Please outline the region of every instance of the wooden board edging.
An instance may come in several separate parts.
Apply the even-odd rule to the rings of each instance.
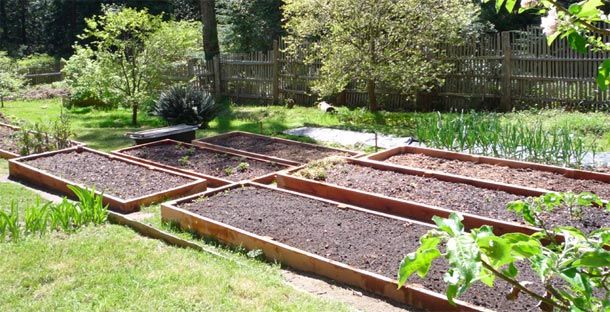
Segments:
[[[220,150],[214,147],[201,146],[177,141],[169,139],[165,139],[121,149],[111,152],[111,154],[137,162],[165,169],[173,172],[180,173],[195,177],[206,179],[209,187],[219,187],[237,182],[238,181],[232,181],[224,178],[203,173],[193,170],[176,167],[130,155],[125,152],[139,149],[143,147],[167,144],[180,144],[184,146],[235,156],[284,167],[284,170],[292,168],[293,166],[282,162],[282,163],[256,157],[238,154],[228,151]],[[266,184],[272,183],[275,179],[276,172],[270,172],[270,173],[257,177],[251,178],[250,180],[261,183]]]
[[[22,181],[63,194],[75,199],[75,195],[68,187],[68,185],[77,186],[83,188],[87,188],[87,186],[65,179],[27,164],[26,161],[42,157],[50,156],[61,153],[67,153],[75,151],[84,151],[97,154],[109,158],[132,164],[152,170],[160,171],[169,174],[183,177],[192,181],[186,184],[171,188],[166,190],[144,195],[136,198],[124,199],[111,195],[105,194],[100,190],[96,190],[97,194],[103,197],[103,202],[108,205],[112,209],[125,213],[136,211],[142,206],[153,204],[169,199],[183,196],[207,190],[207,182],[203,179],[150,166],[112,155],[94,150],[81,146],[61,150],[26,156],[9,160],[9,178]]]
[[[204,147],[208,147],[223,151],[264,159],[276,162],[282,162],[294,166],[302,165],[303,163],[297,161],[251,152],[209,143],[206,141],[212,138],[222,138],[237,134],[251,136],[268,139],[287,144],[305,146],[325,149],[335,151],[338,153],[342,153],[350,155],[349,157],[359,157],[365,154],[363,153],[345,149],[330,147],[314,144],[281,138],[242,131],[233,131],[198,139],[192,141],[192,144]]]
[[[236,183],[216,190],[192,196],[187,199],[182,199],[162,204],[161,209],[162,221],[178,223],[185,230],[193,230],[204,236],[212,236],[226,244],[234,246],[242,246],[249,250],[260,249],[268,260],[276,261],[300,271],[312,273],[329,278],[348,285],[361,288],[366,291],[383,296],[397,302],[409,305],[417,308],[435,311],[490,311],[486,309],[456,299],[456,307],[448,303],[446,296],[411,284],[398,288],[396,280],[374,273],[363,270],[275,241],[270,238],[252,233],[212,219],[198,215],[175,206],[199,196],[208,196],[234,188],[251,185],[256,187],[271,188],[267,186],[255,183]],[[302,197],[303,194],[289,192]],[[274,189],[276,191],[286,192],[286,190]],[[309,198],[319,199],[305,195]]]

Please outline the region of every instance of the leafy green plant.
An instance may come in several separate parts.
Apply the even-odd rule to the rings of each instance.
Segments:
[[[47,73],[56,72],[58,67],[57,62],[55,58],[47,54],[31,54],[20,59],[16,61],[17,68],[20,74],[28,74]]]
[[[577,205],[585,208],[602,202],[598,197],[587,192],[578,195],[567,193],[553,193],[541,196],[537,200],[516,202],[509,204],[509,209],[515,212],[532,225],[542,226],[542,230],[531,235],[512,233],[496,236],[489,225],[466,231],[463,224],[461,215],[453,213],[446,219],[435,216],[433,220],[439,228],[430,231],[420,239],[420,246],[416,251],[408,254],[401,263],[398,274],[399,286],[404,285],[409,277],[415,273],[424,278],[434,260],[442,256],[447,260],[449,267],[443,279],[448,285],[446,294],[450,302],[464,293],[476,282],[481,282],[492,288],[496,279],[500,279],[510,284],[514,288],[509,297],[515,298],[521,294],[532,297],[540,302],[539,306],[542,311],[564,310],[577,311],[608,311],[610,305],[610,228],[605,227],[586,234],[576,228],[565,226],[548,229],[540,217],[542,213],[552,212],[555,208],[565,205]],[[545,288],[545,293],[539,293],[528,288],[529,284],[518,280],[518,264],[528,265],[540,277],[535,283]]]
[[[189,157],[190,156],[186,155],[182,157],[178,160],[178,163],[183,166],[187,166],[189,163]]]
[[[0,107],[4,107],[4,101],[6,97],[13,95],[22,87],[25,85],[25,81],[21,75],[17,71],[17,67],[13,59],[9,57],[7,52],[3,51],[0,51]]]
[[[171,87],[160,95],[159,99],[151,108],[151,113],[155,115],[159,116],[171,124],[179,124],[183,123],[193,125],[200,125],[201,128],[207,128],[209,122],[215,118],[219,112],[219,108],[211,94],[206,91],[198,90],[189,85],[179,84]]]
[[[107,206],[103,205],[102,196],[96,194],[94,190],[83,189],[75,186],[67,186],[72,190],[79,200],[75,203],[69,201],[65,198],[59,203],[56,204],[49,202],[43,204],[39,201],[25,208],[24,218],[20,221],[20,215],[17,203],[13,201],[9,212],[0,209],[0,242],[5,241],[8,234],[11,241],[18,241],[23,235],[43,235],[49,231],[58,230],[66,232],[72,232],[83,226],[90,224],[98,225],[104,223],[107,219]]]
[[[24,126],[15,134],[19,147],[21,155],[27,155],[62,149],[70,147],[72,143],[69,138],[73,135],[69,118],[66,114],[62,114],[58,119],[49,124],[38,122]]]
[[[245,162],[242,162],[238,164],[237,169],[240,172],[246,172],[250,167],[250,165],[249,164]]]
[[[546,131],[539,122],[532,127],[521,123],[506,123],[501,121],[499,115],[494,114],[484,115],[473,112],[468,114],[462,113],[456,117],[448,117],[439,112],[435,115],[425,115],[417,119],[416,133],[419,140],[431,147],[464,152],[507,158],[563,165],[580,165],[588,153],[594,155],[596,151],[596,144],[586,144],[583,139],[564,127]]]
[[[226,167],[224,170],[224,171],[227,176],[229,176],[235,173],[233,172],[235,171],[234,168],[230,167]]]

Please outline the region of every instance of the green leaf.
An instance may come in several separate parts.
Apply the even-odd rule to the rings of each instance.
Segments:
[[[583,206],[587,207],[593,205],[591,204],[596,204],[600,206],[604,205],[603,204],[603,201],[596,195],[592,193],[588,192],[583,192],[578,195],[577,199],[577,203],[579,206]]]
[[[600,10],[598,9],[599,7],[604,5],[603,1],[601,0],[589,0],[583,3],[581,2],[582,6],[578,13],[573,13],[580,18],[587,19],[598,19],[600,14]]]
[[[509,244],[503,239],[499,237],[495,236],[489,236],[481,239],[477,240],[477,244],[482,252],[486,255],[491,263],[490,264],[496,268],[500,267],[513,261],[513,258],[511,254],[511,248]]]
[[[579,3],[572,3],[568,8],[568,12],[569,10],[570,14],[574,14],[575,15],[582,11],[582,5]]]
[[[503,274],[510,278],[514,278],[517,276],[518,272],[518,270],[514,264],[515,263],[510,263],[506,269],[502,271]]]
[[[505,0],[496,0],[495,6],[496,12],[500,12],[501,9]]]
[[[414,252],[408,254],[400,263],[398,274],[398,286],[402,287],[413,273],[417,272],[419,276],[423,278],[426,276],[433,261],[441,255],[441,253],[438,249],[438,245],[441,240],[439,237],[432,235],[429,233],[420,238],[420,247]]]
[[[461,214],[451,213],[448,219],[440,218],[442,217],[434,216],[432,219],[438,227],[441,230],[447,233],[451,236],[455,236],[459,235],[464,231],[464,227],[462,223],[463,218]]]
[[[520,233],[508,233],[501,236],[510,246],[513,256],[524,258],[529,258],[533,256],[538,255],[542,253],[542,246],[539,241],[527,235]]]
[[[597,83],[600,90],[605,91],[607,90],[609,85],[610,85],[610,60],[605,60],[605,61],[601,63],[598,69]]]
[[[596,251],[591,251],[583,253],[580,258],[573,262],[573,266],[596,267],[610,267],[610,252],[603,250],[594,250]]]
[[[558,31],[551,35],[546,37],[547,39],[547,45],[550,46],[551,46],[554,41],[554,40],[562,33]]]
[[[508,12],[511,13],[512,13],[516,3],[516,0],[506,0],[506,2],[505,6]]]

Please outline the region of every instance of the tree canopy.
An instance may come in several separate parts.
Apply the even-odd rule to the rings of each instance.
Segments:
[[[379,87],[399,89],[407,94],[415,95],[417,91],[430,89],[441,82],[441,76],[449,70],[449,65],[441,62],[438,57],[431,57],[440,54],[439,44],[459,44],[463,37],[478,17],[478,6],[469,0],[431,1],[405,0],[288,0],[284,7],[285,25],[288,36],[286,40],[289,46],[289,52],[295,53],[304,51],[308,62],[320,61],[322,65],[320,70],[321,78],[314,83],[314,88],[323,95],[328,95],[342,91],[349,83],[365,84],[369,98],[369,108],[373,111],[377,109],[376,93]]]

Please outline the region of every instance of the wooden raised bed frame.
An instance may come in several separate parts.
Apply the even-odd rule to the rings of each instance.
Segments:
[[[277,173],[276,179],[278,187],[357,206],[380,212],[416,220],[427,223],[431,222],[434,215],[446,218],[455,211],[440,207],[414,201],[396,198],[374,193],[345,187],[334,184],[307,179],[292,174],[306,166],[302,166]],[[348,163],[383,170],[393,171],[405,174],[434,178],[448,182],[469,184],[477,187],[501,191],[524,196],[537,196],[548,191],[526,188],[505,184],[431,171],[419,170],[412,168],[393,166],[386,163],[369,161],[361,159],[344,158]],[[529,234],[540,231],[540,229],[518,223],[494,219],[469,213],[459,212],[464,217],[463,224],[469,229],[489,225],[493,226],[495,234],[500,234],[514,232],[519,232]]]
[[[61,153],[66,153],[76,151],[84,151],[97,154],[112,159],[144,167],[150,170],[162,171],[172,175],[182,176],[182,177],[193,180],[193,182],[177,187],[131,199],[124,199],[111,195],[105,194],[101,191],[96,190],[96,194],[103,195],[103,202],[108,205],[112,209],[125,213],[137,211],[142,206],[153,204],[169,199],[188,195],[207,190],[207,182],[203,179],[136,162],[131,160],[101,152],[81,146],[66,149],[22,157],[9,160],[9,178],[22,181],[63,194],[70,197],[75,198],[75,194],[68,188],[68,184],[85,188],[87,187],[84,185],[67,180],[31,166],[24,162],[25,161]]]
[[[9,151],[1,149],[0,150],[0,158],[5,159],[11,159],[20,157],[23,155]],[[17,131],[21,130],[21,128],[13,125],[2,123],[0,123],[0,127],[4,127],[13,129],[13,130]],[[77,141],[70,140],[71,144],[72,143],[73,147],[80,146],[85,146],[85,144]]]
[[[184,146],[231,155],[268,163],[272,163],[289,168],[293,167],[289,164],[280,162],[274,162],[264,159],[242,155],[209,147],[204,147],[168,139],[147,143],[113,151],[112,154],[138,162],[166,169],[167,170],[184,174],[191,176],[203,178],[207,180],[208,186],[213,187],[218,187],[234,183],[233,181],[187,169],[172,166],[149,160],[130,155],[125,152],[139,149],[143,147],[168,144],[180,144]],[[275,179],[276,171],[250,180],[252,181],[267,184],[272,183]]]
[[[210,147],[222,151],[231,152],[231,153],[243,155],[275,162],[288,164],[294,166],[299,166],[305,163],[295,161],[262,154],[255,153],[224,146],[214,144],[206,142],[209,139],[227,137],[236,134],[241,134],[261,138],[269,139],[278,142],[287,144],[304,146],[309,147],[322,148],[335,151],[338,153],[344,153],[350,155],[350,157],[359,157],[365,154],[349,150],[336,148],[332,148],[324,146],[308,143],[274,137],[241,131],[230,131],[232,132],[223,133],[215,136],[203,138],[192,141],[192,144],[204,147]]]
[[[348,285],[358,287],[366,291],[383,296],[397,302],[423,309],[435,311],[490,311],[488,310],[456,299],[456,306],[450,305],[444,295],[413,285],[407,284],[403,287],[397,289],[397,281],[382,275],[363,270],[275,241],[271,238],[255,234],[177,207],[177,205],[193,200],[202,196],[211,196],[217,193],[236,188],[247,186],[266,188],[316,200],[339,206],[343,208],[356,210],[410,222],[414,221],[392,216],[307,195],[251,182],[237,183],[195,195],[165,203],[161,205],[162,220],[179,224],[184,230],[193,230],[203,236],[211,236],[229,245],[236,246],[242,246],[249,250],[261,249],[268,260],[276,261],[300,271],[309,272],[335,280]],[[417,222],[419,224],[433,228],[433,226]]]
[[[567,168],[530,162],[506,159],[502,158],[483,156],[424,147],[408,146],[400,146],[394,148],[378,152],[364,157],[364,159],[375,161],[385,161],[394,156],[404,154],[420,154],[433,157],[446,159],[472,162],[478,164],[486,164],[502,166],[518,169],[529,169],[559,174],[571,179],[595,180],[603,182],[610,183],[610,174],[583,170]],[[397,167],[402,165],[394,164]]]

